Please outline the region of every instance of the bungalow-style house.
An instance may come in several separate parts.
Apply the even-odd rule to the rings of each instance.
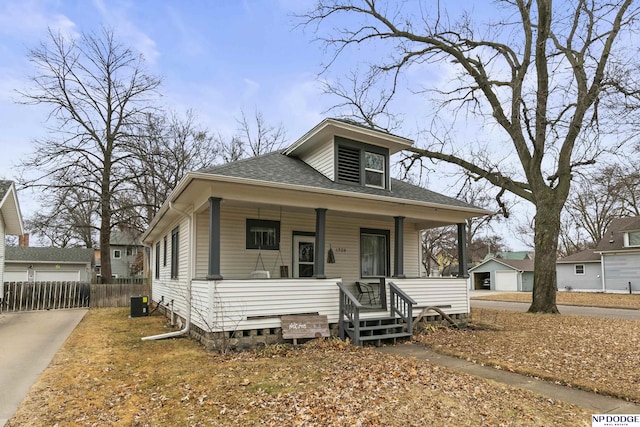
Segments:
[[[337,119],[326,119],[284,150],[186,174],[169,196],[142,237],[143,243],[151,248],[152,302],[172,305],[174,312],[185,320],[183,331],[195,331],[214,348],[218,339],[231,339],[238,346],[275,341],[280,333],[282,315],[325,315],[329,324],[356,343],[380,338],[407,336],[406,327],[381,326],[400,318],[406,322],[416,315],[416,307],[437,306],[450,315],[464,317],[470,312],[464,262],[458,278],[421,278],[420,230],[458,223],[461,259],[465,259],[465,219],[488,213],[464,202],[391,178],[389,157],[412,144],[411,140]]]
[[[481,290],[510,291],[513,292],[522,291],[529,292],[533,290],[534,262],[533,255],[529,252],[521,251],[519,252],[501,252],[497,254],[490,254],[479,264],[469,269],[470,279],[470,289]]]
[[[80,282],[89,283],[92,277],[93,255],[93,249],[79,248],[63,248],[18,246],[16,247],[7,247],[5,257],[5,282]]]
[[[6,248],[5,239],[6,235],[20,235],[24,234],[23,227],[23,223],[15,187],[13,181],[4,180],[0,180],[0,300],[2,300],[4,295],[4,286],[5,254]]]
[[[604,238],[599,241],[595,248],[586,250],[558,260],[556,265],[558,290],[570,290],[625,293],[632,292],[640,292],[640,217],[616,218],[606,232]]]

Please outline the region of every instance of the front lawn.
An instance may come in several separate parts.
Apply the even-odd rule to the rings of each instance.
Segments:
[[[640,309],[640,294],[620,294],[587,292],[568,292],[564,291],[556,293],[556,298],[557,304],[564,305],[570,305],[619,308]],[[531,303],[532,299],[532,292],[520,292],[493,294],[482,296],[480,292],[471,298],[473,299]]]
[[[426,333],[416,336],[417,340],[438,352],[456,356],[508,370],[534,376],[604,394],[640,402],[640,322],[631,320],[597,318],[580,316],[534,314],[473,308],[472,313],[472,328],[461,330],[430,328]]]
[[[110,425],[157,426],[161,425],[226,426],[425,426],[511,426],[590,426],[590,411],[559,402],[525,391],[501,385],[417,360],[381,353],[372,348],[359,348],[334,340],[314,341],[296,349],[283,345],[270,346],[262,350],[226,356],[206,352],[195,342],[186,338],[141,342],[141,337],[166,331],[163,317],[128,318],[126,309],[96,309],[89,312],[36,383],[8,426],[75,425],[83,426]]]

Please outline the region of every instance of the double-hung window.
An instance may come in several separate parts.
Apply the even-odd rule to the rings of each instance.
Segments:
[[[364,155],[365,165],[365,185],[380,188],[385,188],[385,157],[380,154],[365,151]]]
[[[578,275],[584,275],[585,273],[585,268],[584,264],[576,264],[575,267],[575,274]]]
[[[271,220],[247,219],[246,222],[246,249],[279,250],[280,240],[280,222]]]
[[[635,231],[637,232],[629,232],[628,235],[628,246],[632,247],[633,246],[640,246],[640,231]]]

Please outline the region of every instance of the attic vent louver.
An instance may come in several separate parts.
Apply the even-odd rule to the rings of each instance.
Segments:
[[[338,174],[337,172],[338,181],[349,182],[357,184],[360,184],[360,150],[353,148],[342,146],[338,146]]]

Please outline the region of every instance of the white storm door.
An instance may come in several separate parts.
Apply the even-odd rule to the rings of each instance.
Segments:
[[[293,235],[293,277],[297,278],[314,277],[315,236]]]

